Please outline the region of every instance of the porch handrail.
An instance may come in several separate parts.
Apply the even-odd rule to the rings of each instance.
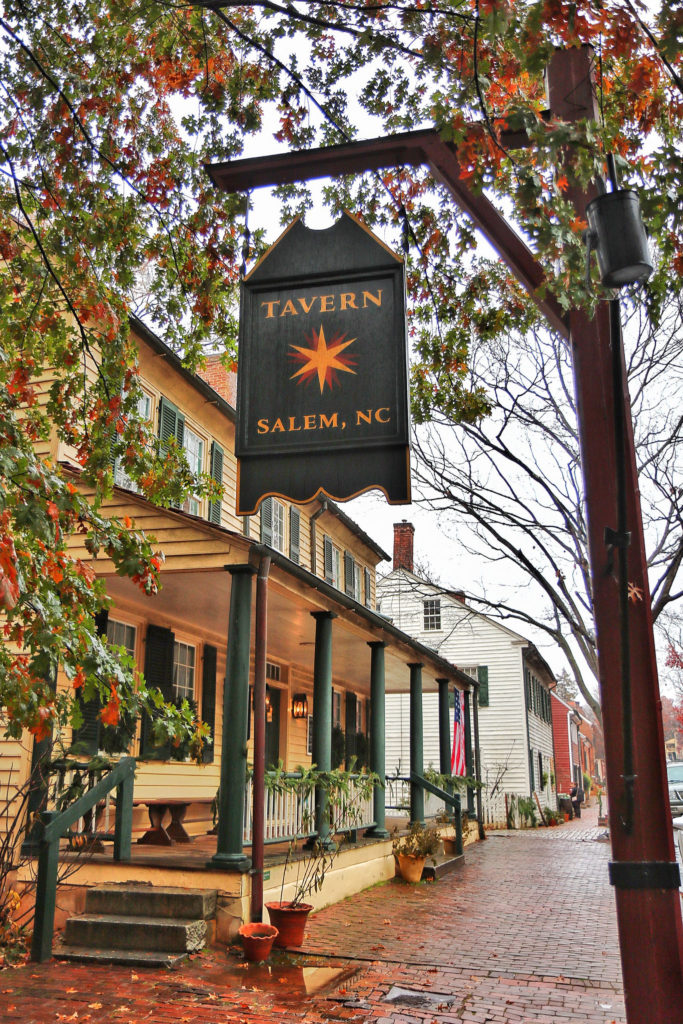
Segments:
[[[461,804],[461,797],[459,793],[452,793],[447,791],[436,785],[417,773],[410,772],[410,782],[417,784],[440,799],[445,803],[453,807],[454,811],[454,820],[456,832],[456,839],[455,848],[457,856],[463,854],[462,827]]]
[[[60,839],[65,835],[68,828],[89,811],[113,789],[117,790],[113,857],[117,861],[130,861],[131,851],[134,778],[137,759],[124,756],[112,770],[86,793],[61,812],[44,811],[39,814],[39,851],[35,906],[34,928],[31,951],[32,961],[44,962],[51,958],[54,927]]]

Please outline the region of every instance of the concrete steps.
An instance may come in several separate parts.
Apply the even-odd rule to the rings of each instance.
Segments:
[[[142,966],[171,966],[205,945],[216,913],[216,891],[167,887],[108,885],[87,890],[85,913],[67,920],[61,943],[54,949],[55,956],[63,959]]]

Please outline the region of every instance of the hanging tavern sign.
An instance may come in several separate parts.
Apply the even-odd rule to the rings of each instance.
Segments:
[[[297,218],[244,280],[241,297],[236,452],[238,459],[238,515],[253,514],[263,496],[278,495],[298,503],[309,501],[322,491],[335,500],[345,500],[373,487],[382,488],[391,504],[410,502],[408,384],[403,261],[347,212],[336,224],[325,230],[309,230]]]

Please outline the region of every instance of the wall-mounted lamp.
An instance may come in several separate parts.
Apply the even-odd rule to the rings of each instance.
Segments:
[[[295,719],[305,719],[308,715],[308,701],[305,693],[293,694],[292,701],[292,717]]]
[[[588,224],[587,241],[589,246],[587,260],[592,249],[596,249],[602,284],[607,287],[616,288],[648,279],[653,269],[645,229],[641,218],[638,197],[634,191],[618,189],[597,196],[587,205],[586,214]]]

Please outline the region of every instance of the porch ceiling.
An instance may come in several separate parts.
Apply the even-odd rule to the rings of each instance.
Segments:
[[[337,613],[333,623],[333,679],[363,693],[370,693],[370,641],[386,642],[385,657],[386,686],[387,692],[407,692],[410,687],[410,662],[423,663],[423,687],[425,691],[437,689],[436,678],[452,675],[444,670],[444,661],[435,657],[433,664],[423,649],[415,649],[407,636],[403,642],[395,636],[396,630],[387,630],[364,619],[363,613],[336,603],[312,587],[291,579],[278,566],[273,566],[268,587],[268,629],[267,654],[273,660],[300,666],[313,675],[316,624],[310,612],[327,610]],[[231,581],[230,573],[224,570],[162,573],[163,586],[159,595],[145,598],[129,580],[116,577],[107,577],[107,589],[115,604],[133,609],[153,623],[178,628],[182,622],[184,633],[213,636],[213,642],[227,644]],[[252,645],[254,634],[256,586],[252,606]]]

